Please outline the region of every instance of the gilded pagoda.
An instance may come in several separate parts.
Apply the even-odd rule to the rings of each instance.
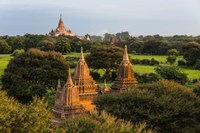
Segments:
[[[62,19],[62,15],[60,15],[60,19],[58,25],[58,27],[54,30],[52,29],[50,33],[49,31],[49,35],[52,36],[58,36],[62,35],[73,36],[77,36],[69,29],[65,28],[64,23]]]
[[[112,90],[120,90],[120,91],[132,88],[134,88],[137,84],[138,83],[136,77],[135,79],[134,73],[131,62],[130,62],[127,50],[127,46],[125,46],[124,52],[123,59],[119,67],[118,72],[117,78],[115,79],[114,83],[111,87]]]

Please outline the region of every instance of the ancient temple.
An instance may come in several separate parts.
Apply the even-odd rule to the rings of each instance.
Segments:
[[[70,72],[70,70],[69,68],[68,74],[68,78],[66,83],[62,88],[59,79],[58,83],[55,100],[55,106],[53,110],[52,111],[53,115],[55,116],[55,120],[64,119],[70,117],[75,117],[84,115],[88,113],[90,113],[89,112],[85,110],[85,109],[80,103],[79,96],[79,92],[77,86],[73,83]]]
[[[92,111],[96,108],[95,107],[92,103],[93,99],[98,95],[98,86],[91,76],[90,73],[88,66],[86,62],[83,54],[83,50],[81,46],[81,49],[80,58],[77,64],[75,69],[73,78],[73,82],[76,83],[77,87],[79,91],[80,102],[87,110]]]
[[[127,50],[127,46],[125,46],[124,52],[123,59],[119,67],[117,78],[115,79],[114,83],[111,87],[112,90],[125,90],[130,88],[134,88],[135,87],[137,83],[137,79],[134,77],[134,73],[131,62],[130,62]]]
[[[53,28],[51,32],[49,32],[50,37],[51,36],[57,36],[62,35],[73,36],[77,36],[69,29],[65,28],[64,23],[62,19],[62,15],[60,15],[60,19],[58,25],[58,26],[54,31]]]

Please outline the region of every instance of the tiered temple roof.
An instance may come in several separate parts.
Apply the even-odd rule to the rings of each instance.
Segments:
[[[125,46],[124,52],[123,59],[119,67],[118,74],[117,78],[115,79],[114,83],[111,87],[112,90],[123,90],[131,88],[134,88],[135,87],[137,83],[137,79],[134,77],[134,73],[131,62],[130,62],[127,50],[127,46]]]
[[[60,15],[60,19],[58,24],[58,28],[57,26],[56,30],[52,30],[49,34],[51,36],[68,35],[66,36],[76,36],[72,31],[66,28],[65,29],[64,23],[62,19],[62,15]]]
[[[79,91],[80,100],[82,104],[83,104],[85,108],[91,111],[95,109],[95,106],[91,103],[93,102],[93,98],[97,96],[98,92],[98,86],[91,76],[90,73],[88,66],[86,62],[83,54],[83,50],[81,46],[81,49],[80,58],[77,64],[75,69],[73,78],[73,82],[76,83],[77,87]]]
[[[85,114],[89,112],[85,110],[85,109],[80,103],[79,96],[79,92],[76,86],[76,85],[73,84],[70,72],[70,70],[69,68],[68,74],[68,78],[66,83],[62,88],[59,79],[56,93],[55,103],[55,107],[52,112],[54,115],[56,119],[64,119],[70,117],[76,116],[80,116]]]

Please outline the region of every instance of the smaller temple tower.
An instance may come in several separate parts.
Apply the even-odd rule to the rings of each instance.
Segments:
[[[60,80],[58,80],[58,84],[56,93],[55,102],[55,107],[52,111],[53,115],[54,115],[55,119],[59,120],[60,119],[64,119],[70,117],[82,116],[83,115],[88,113],[80,103],[79,98],[79,92],[76,86],[76,85],[73,84],[70,72],[70,70],[69,68],[68,74],[68,78],[66,84],[62,87],[61,88]]]
[[[111,87],[112,90],[125,90],[130,88],[134,88],[135,87],[137,83],[137,79],[134,77],[134,73],[131,62],[130,62],[127,50],[127,46],[125,46],[124,52],[123,59],[119,67],[118,71],[118,75],[114,82],[114,83]]]
[[[102,90],[101,89],[101,94],[104,94],[108,92],[109,91],[107,85],[106,80],[104,80],[104,86]]]

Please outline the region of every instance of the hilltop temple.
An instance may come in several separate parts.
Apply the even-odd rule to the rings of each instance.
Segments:
[[[111,87],[112,90],[118,90],[120,91],[125,90],[130,88],[134,88],[138,82],[137,83],[137,79],[134,77],[134,73],[131,62],[130,62],[127,50],[127,46],[125,46],[124,52],[123,59],[119,67],[118,72],[117,78],[115,79],[114,83]]]
[[[62,15],[60,15],[60,19],[58,25],[58,27],[54,30],[52,29],[50,33],[49,31],[49,35],[52,36],[58,36],[62,35],[73,36],[77,36],[69,29],[65,28],[64,23],[62,19]]]

